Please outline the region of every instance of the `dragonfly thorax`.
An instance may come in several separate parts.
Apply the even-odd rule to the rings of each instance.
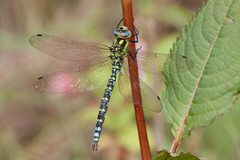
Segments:
[[[128,41],[126,39],[116,38],[118,39],[114,40],[111,48],[111,55],[112,59],[125,59],[123,58],[127,55]]]

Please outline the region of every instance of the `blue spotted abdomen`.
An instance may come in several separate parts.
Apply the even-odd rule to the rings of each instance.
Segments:
[[[122,63],[118,64],[120,65],[113,65],[112,69],[112,73],[111,77],[108,82],[107,86],[105,90],[103,98],[102,98],[100,107],[98,115],[97,122],[94,134],[93,142],[92,147],[93,150],[97,150],[97,146],[100,136],[102,130],[102,126],[104,122],[106,113],[108,108],[109,103],[112,93],[114,87],[116,82],[116,77],[120,70],[122,66]]]

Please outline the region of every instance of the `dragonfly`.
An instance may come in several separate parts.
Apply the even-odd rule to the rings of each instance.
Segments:
[[[121,25],[121,19],[113,33],[115,38],[111,46],[104,45],[99,43],[71,40],[66,39],[44,34],[38,34],[30,37],[29,42],[36,49],[49,55],[63,60],[77,62],[80,66],[76,68],[70,68],[41,76],[34,82],[33,87],[37,92],[52,93],[69,93],[71,94],[82,93],[95,90],[100,88],[107,84],[102,98],[92,141],[92,150],[97,151],[102,128],[109,105],[110,99],[115,85],[117,82],[120,93],[125,97],[129,98],[131,90],[128,67],[128,62],[127,58],[128,54],[131,58],[137,58],[139,65],[139,70],[150,72],[156,74],[162,74],[163,70],[163,67],[157,67],[158,64],[162,64],[163,62],[168,63],[169,69],[169,73],[178,73],[187,71],[193,68],[193,63],[190,59],[183,55],[173,54],[166,54],[156,53],[139,49],[136,57],[133,57],[128,48],[129,43],[138,43],[138,32],[135,26],[135,33],[132,34],[128,27]],[[159,97],[153,89],[145,82],[141,79],[139,79],[142,98],[143,107],[157,112],[161,112],[161,102]],[[136,40],[130,40],[130,37],[135,37]],[[133,102],[137,104],[141,102]]]

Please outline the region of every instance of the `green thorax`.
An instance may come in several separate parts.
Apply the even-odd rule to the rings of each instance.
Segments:
[[[117,38],[117,39],[113,41],[112,48],[112,59],[113,65],[118,65],[120,61],[121,63],[126,56],[127,54],[128,45],[128,41],[125,39]]]

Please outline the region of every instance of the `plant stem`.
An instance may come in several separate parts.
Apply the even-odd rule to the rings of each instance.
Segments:
[[[134,105],[136,121],[137,125],[139,138],[141,151],[142,159],[143,160],[150,160],[152,159],[148,140],[146,127],[142,105],[141,93],[140,88],[139,81],[137,60],[128,55],[128,60],[130,77],[132,92],[132,96]],[[128,27],[132,34],[134,34],[133,17],[132,4],[132,0],[121,0],[122,4],[122,8],[124,21],[124,25]],[[136,55],[136,50],[135,43],[133,43],[129,42],[129,50],[134,58]],[[136,38],[132,37],[129,39],[133,40]]]
[[[171,146],[169,153],[170,151],[170,153],[173,152],[174,147],[175,145],[175,141],[176,143],[175,139],[174,139]]]

